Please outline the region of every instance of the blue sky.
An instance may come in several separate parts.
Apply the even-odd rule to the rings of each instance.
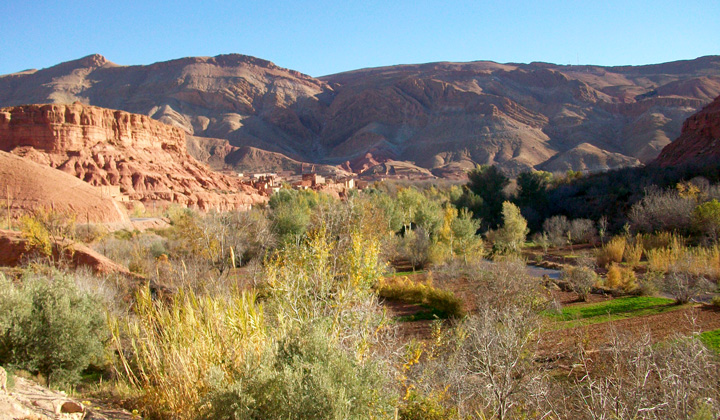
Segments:
[[[122,65],[145,64],[189,56],[211,56],[228,53],[248,54],[272,61],[278,65],[316,76],[367,67],[424,62],[489,60],[499,62],[521,62],[542,61],[561,64],[633,65],[655,63],[720,54],[720,0],[650,1],[426,1],[422,0],[254,1],[89,1],[67,0],[61,1],[5,0],[0,3],[0,75],[32,68],[42,68],[95,53],[102,54],[109,60]]]

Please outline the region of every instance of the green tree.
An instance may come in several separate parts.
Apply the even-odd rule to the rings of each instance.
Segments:
[[[403,225],[407,228],[413,225],[420,227],[430,236],[434,236],[442,224],[442,210],[438,201],[430,199],[415,188],[404,188],[398,192],[397,200],[400,208],[399,210],[403,216]]]
[[[481,222],[473,219],[471,213],[466,209],[461,209],[457,217],[452,220],[451,228],[454,237],[453,246],[453,252],[457,255],[462,256],[466,264],[468,257],[482,257],[483,253],[483,245],[481,237],[476,234]]]
[[[716,243],[720,234],[720,202],[715,199],[712,200],[699,205],[693,210],[693,219],[696,229],[705,234],[713,241]]]
[[[528,231],[527,222],[523,217],[518,207],[509,201],[505,201],[502,205],[503,226],[493,235],[494,239],[494,245],[496,252],[503,254],[519,252],[524,244]]]
[[[0,340],[0,365],[17,367],[35,373],[40,373],[46,378],[49,385],[60,383],[75,383],[79,378],[79,373],[92,362],[100,359],[103,354],[103,340],[106,334],[105,321],[100,303],[92,297],[78,290],[72,280],[64,276],[57,274],[54,278],[32,277],[24,277],[22,286],[17,286],[0,274]]]
[[[280,239],[286,241],[289,239],[304,235],[310,223],[312,211],[322,202],[331,199],[328,195],[315,192],[311,190],[301,191],[283,189],[271,197],[268,204],[272,211],[269,217],[273,224],[273,229]]]
[[[507,198],[504,189],[509,183],[509,179],[495,166],[483,165],[477,167],[468,174],[469,181],[467,185],[467,191],[477,195],[481,200],[481,202],[468,196],[464,201],[471,203],[477,207],[475,208],[469,207],[476,218],[480,218],[487,227],[492,228],[497,227],[501,221],[503,203]]]
[[[517,184],[518,188],[517,195],[517,202],[520,207],[531,206],[541,212],[547,204],[548,197],[546,192],[552,181],[552,174],[544,171],[535,171],[531,172],[522,172],[517,178]]]

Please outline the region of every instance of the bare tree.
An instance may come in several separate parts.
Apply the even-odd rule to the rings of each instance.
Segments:
[[[467,337],[462,348],[462,362],[467,378],[474,383],[474,395],[479,398],[479,406],[483,413],[490,412],[500,420],[512,418],[515,410],[523,402],[532,398],[533,390],[541,378],[541,372],[532,365],[537,345],[538,322],[537,316],[531,312],[517,307],[510,307],[500,311],[486,309],[476,316],[469,318],[466,323]]]
[[[717,361],[696,337],[679,337],[659,347],[653,343],[649,334],[636,335],[624,334],[611,330],[611,344],[601,351],[581,352],[578,366],[584,373],[576,380],[572,402],[564,410],[567,418],[600,419],[669,419],[714,418],[712,414],[703,418],[702,414],[717,413],[720,393]]]

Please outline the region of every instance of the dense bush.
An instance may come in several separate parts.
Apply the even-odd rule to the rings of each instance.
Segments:
[[[662,191],[656,188],[651,188],[639,202],[633,205],[629,213],[629,219],[631,227],[637,231],[650,233],[658,231],[672,231],[689,232],[691,226],[693,209],[695,208],[697,202],[693,199],[682,195],[676,190]]]
[[[439,397],[433,395],[429,396],[422,395],[415,391],[411,391],[404,399],[403,403],[398,410],[398,420],[452,420],[458,418],[457,409],[445,407]]]
[[[596,259],[597,265],[601,267],[605,267],[609,264],[622,262],[623,257],[627,243],[625,237],[619,236],[614,238],[602,246],[603,247],[596,252]]]
[[[105,320],[101,303],[89,294],[80,292],[68,276],[57,273],[52,276],[26,275],[17,286],[0,274],[0,365],[11,366],[43,375],[50,386],[62,383],[73,384],[79,380],[81,372],[91,363],[103,364],[103,342],[106,338]]]
[[[248,363],[232,376],[230,385],[226,385],[224,376],[220,375],[213,379],[221,385],[213,387],[207,399],[210,403],[206,419],[278,419],[326,419],[389,418],[393,409],[393,398],[386,390],[387,380],[376,364],[368,360],[362,362],[336,346],[321,329],[312,328],[293,332],[283,338],[257,361]]]
[[[562,279],[567,282],[570,286],[578,295],[580,300],[586,301],[589,294],[592,288],[597,281],[597,277],[594,271],[588,267],[580,266],[568,267],[563,270]]]

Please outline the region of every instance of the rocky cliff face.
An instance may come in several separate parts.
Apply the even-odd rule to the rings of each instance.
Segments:
[[[119,187],[119,194],[117,198],[148,203],[176,203],[205,210],[214,209],[224,210],[246,208],[265,199],[248,187],[241,185],[238,179],[213,172],[190,156],[186,150],[185,131],[154,120],[147,116],[74,103],[70,105],[27,105],[0,109],[0,149],[70,174],[94,186],[107,187],[110,194],[114,191],[111,187]]]
[[[664,167],[692,163],[701,163],[707,161],[720,161],[720,95],[711,103],[685,121],[683,125],[681,135],[674,141],[663,149],[653,164]]]
[[[315,78],[252,57],[236,55],[179,59],[145,66],[119,66],[95,55],[46,69],[0,76],[0,106],[34,103],[70,103],[74,101],[146,115],[179,128],[202,142],[203,138],[227,140],[230,147],[249,147],[282,154],[295,161],[340,165],[370,156],[376,161],[408,161],[417,166],[445,174],[476,164],[497,164],[512,172],[534,168],[611,166],[650,162],[679,133],[683,121],[720,93],[720,57],[713,56],[677,62],[635,67],[563,66],[544,63],[510,64],[483,62],[405,65],[368,69]],[[219,159],[230,165],[242,161],[227,147],[195,147],[192,151],[217,150],[224,158],[205,155],[213,163]]]

